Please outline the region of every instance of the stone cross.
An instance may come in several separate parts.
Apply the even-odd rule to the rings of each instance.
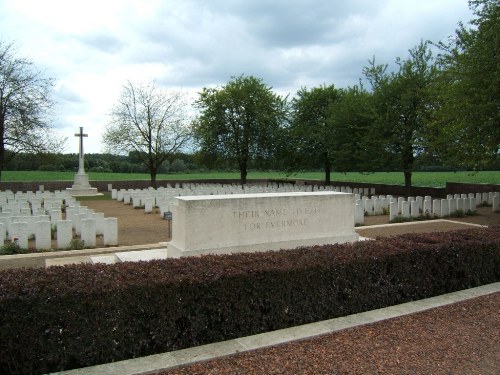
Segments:
[[[83,141],[83,137],[88,137],[88,134],[84,134],[83,131],[83,127],[80,127],[80,132],[76,134],[75,135],[75,136],[80,138],[79,147],[79,168],[78,172],[79,174],[83,174],[85,173],[84,166],[84,160]]]

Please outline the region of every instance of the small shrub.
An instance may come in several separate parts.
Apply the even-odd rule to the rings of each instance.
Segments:
[[[21,248],[17,242],[11,242],[1,247],[0,248],[0,254],[2,255],[6,255],[23,254],[28,253],[28,249]]]
[[[69,249],[72,250],[80,250],[84,249],[84,241],[80,239],[72,239],[70,243]]]
[[[450,214],[450,217],[461,218],[461,217],[465,217],[465,212],[462,210],[456,210],[454,213]]]

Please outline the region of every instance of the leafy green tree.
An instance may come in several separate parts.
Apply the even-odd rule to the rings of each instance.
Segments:
[[[373,163],[373,155],[377,153],[379,148],[377,144],[371,135],[372,128],[375,120],[375,113],[372,94],[365,90],[362,85],[341,89],[338,91],[339,97],[335,103],[329,107],[328,123],[331,133],[331,140],[334,168],[340,172],[356,171],[365,172],[380,169],[380,166]]]
[[[153,84],[137,85],[128,82],[123,88],[121,96],[111,113],[111,122],[106,126],[102,141],[110,151],[120,154],[127,153],[133,153],[149,171],[152,187],[156,187],[156,177],[163,163],[189,142],[191,135],[191,131],[188,121],[187,107],[184,95],[179,92],[160,89]]]
[[[250,76],[233,77],[225,86],[218,88],[203,88],[196,103],[201,112],[195,126],[195,134],[200,146],[199,160],[207,164],[215,165],[218,161],[235,163],[239,167],[241,183],[245,185],[249,166],[261,166],[275,157],[280,130],[286,115],[286,100],[273,92],[271,88],[264,84],[261,79]]]
[[[409,195],[411,190],[411,181],[415,157],[424,152],[428,146],[428,131],[437,101],[434,94],[433,85],[436,79],[438,71],[427,42],[422,42],[417,46],[410,50],[408,59],[404,60],[399,58],[395,61],[399,67],[398,72],[387,73],[387,65],[375,65],[375,58],[370,62],[370,66],[363,69],[364,74],[370,83],[373,90],[376,119],[371,134],[372,139],[378,147],[378,153],[373,155],[373,163],[392,165],[404,173],[405,186]]]
[[[446,158],[448,162],[474,169],[483,169],[492,166],[500,155],[500,6],[498,0],[469,0],[469,6],[477,17],[470,22],[471,27],[467,28],[460,22],[455,36],[446,43],[437,43],[442,52],[438,59],[442,72],[439,82],[439,92],[440,104],[436,121],[434,142],[438,152]]]
[[[53,84],[52,79],[43,77],[41,73],[35,69],[34,63],[28,59],[17,57],[13,44],[6,44],[0,41],[0,176],[10,159],[20,152],[39,153],[59,150],[65,140],[60,140],[55,137],[50,122],[54,103],[50,96]]]
[[[309,90],[305,87],[300,89],[297,93],[291,104],[292,110],[292,118],[289,130],[289,147],[287,151],[289,156],[288,161],[290,168],[296,170],[314,168],[321,166],[325,173],[325,182],[330,184],[331,178],[331,173],[334,159],[333,138],[333,131],[328,121],[329,115],[329,108],[339,100],[339,92],[333,85],[327,86],[323,85]]]

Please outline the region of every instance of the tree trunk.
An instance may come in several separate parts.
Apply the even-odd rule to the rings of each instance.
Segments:
[[[412,184],[411,180],[412,176],[413,164],[414,158],[413,153],[413,149],[411,146],[406,149],[405,150],[403,156],[404,157],[403,162],[403,167],[405,182],[405,188],[407,196],[411,196],[412,194]],[[411,144],[411,141],[408,141],[408,144]]]
[[[331,183],[331,164],[329,160],[325,160],[324,170],[325,172],[325,185],[330,185]]]
[[[4,120],[3,115],[0,114],[1,118],[0,119],[0,182],[1,180],[2,171],[3,171],[5,167],[5,153],[4,134]]]
[[[241,185],[245,185],[247,180],[247,165],[246,161],[242,161],[244,162],[240,162],[240,179]]]
[[[411,170],[406,170],[404,171],[405,187],[407,196],[410,196],[411,194],[412,182],[411,184],[412,172]]]
[[[155,190],[157,187],[157,182],[156,180],[157,172],[152,170],[150,172],[151,181],[150,184]]]
[[[240,167],[240,179],[241,185],[245,185],[247,180],[247,173],[246,169],[241,169]]]

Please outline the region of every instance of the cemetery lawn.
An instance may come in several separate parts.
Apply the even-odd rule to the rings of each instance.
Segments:
[[[460,171],[458,172],[414,172],[412,179],[413,186],[445,187],[446,182],[477,183],[500,184],[500,171],[486,171],[474,172]],[[355,182],[400,185],[404,185],[404,177],[402,172],[380,172],[363,174],[358,172],[350,172],[348,173],[332,173],[331,177],[332,181],[343,182]],[[2,171],[2,181],[73,181],[75,172],[16,171]],[[159,174],[156,180],[195,180],[218,179],[239,179],[239,172],[195,172],[191,173],[181,173]],[[298,179],[323,180],[325,175],[321,172],[303,172],[290,175],[279,172],[267,172],[251,171],[247,174],[249,179],[285,179],[294,180]],[[89,180],[94,181],[111,181],[130,180],[150,180],[149,174],[142,173],[105,173],[89,172]]]

